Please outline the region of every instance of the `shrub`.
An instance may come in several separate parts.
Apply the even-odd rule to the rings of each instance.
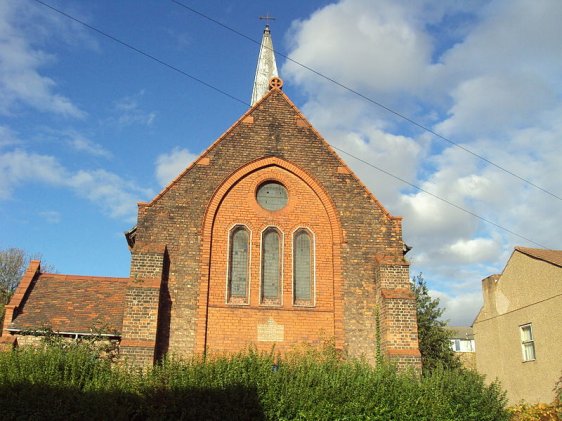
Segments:
[[[328,419],[351,420],[508,420],[504,394],[495,383],[488,387],[476,373],[459,370],[448,371],[439,369],[421,378],[413,373],[400,373],[392,366],[372,367],[363,360],[351,359],[343,361],[333,349],[320,352],[307,350],[281,357],[272,354],[261,354],[253,350],[235,355],[181,360],[171,358],[147,371],[113,365],[83,345],[70,348],[23,349],[0,354],[0,405],[4,419],[27,418],[114,419],[224,419],[311,420]]]
[[[518,404],[508,408],[512,421],[553,421],[562,419],[562,374],[561,376],[554,386],[554,401],[550,404],[541,403],[535,404],[529,404],[523,401]]]
[[[511,421],[556,421],[561,419],[559,415],[562,415],[556,407],[556,403],[551,405],[542,403],[536,404],[528,404],[523,402],[508,408],[511,415]]]

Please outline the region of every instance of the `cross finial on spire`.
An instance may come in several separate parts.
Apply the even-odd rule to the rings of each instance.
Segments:
[[[275,20],[276,18],[269,15],[269,13],[268,13],[264,16],[259,16],[260,21],[261,20],[265,20],[266,22],[266,28],[269,28],[269,24],[270,20]]]

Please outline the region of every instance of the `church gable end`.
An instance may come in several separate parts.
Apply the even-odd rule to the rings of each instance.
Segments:
[[[132,254],[129,279],[72,278],[72,283],[64,286],[78,292],[86,283],[97,294],[102,285],[109,302],[119,303],[117,316],[121,353],[134,364],[149,365],[168,352],[181,356],[237,352],[251,346],[266,352],[274,348],[282,353],[303,343],[316,344],[333,340],[336,347],[352,356],[364,356],[374,364],[376,355],[382,354],[400,366],[420,368],[415,301],[409,283],[409,266],[404,257],[401,218],[391,216],[304,117],[281,89],[284,82],[277,76],[269,31],[266,27],[257,73],[261,81],[255,85],[251,108],[192,164],[149,203],[139,203],[137,225],[125,234]],[[25,305],[47,303],[49,294],[59,294],[63,285],[40,273],[39,262],[33,262],[7,309],[4,328],[13,344],[16,324],[25,321]],[[63,308],[61,304],[51,319],[58,320]],[[270,81],[270,91],[265,91],[263,78]],[[33,297],[25,304],[24,297]]]
[[[400,218],[392,217],[337,156],[280,89],[273,89],[222,136],[186,171],[149,204],[140,205],[136,241],[166,244],[170,259],[169,286],[171,299],[170,316],[170,350],[184,354],[206,351],[209,346],[207,329],[210,315],[208,306],[213,300],[208,282],[214,259],[204,234],[205,218],[215,218],[207,214],[221,187],[242,168],[269,159],[273,168],[280,168],[274,161],[286,163],[296,169],[298,178],[317,187],[312,195],[326,197],[323,208],[329,207],[338,224],[330,224],[329,230],[337,230],[338,242],[331,249],[331,264],[338,267],[329,278],[338,280],[331,293],[330,316],[325,321],[332,327],[323,330],[326,336],[334,336],[337,344],[348,349],[353,356],[363,354],[374,358],[377,312],[383,317],[400,317],[405,310],[409,319],[416,316],[411,297],[385,298],[384,290],[409,290],[408,267],[403,258],[403,247]],[[384,339],[380,345],[387,354],[416,358],[417,348],[415,318],[407,325],[399,326],[390,322],[382,325]],[[256,206],[254,184],[246,186],[248,194],[245,200]],[[294,196],[292,202],[304,215],[311,210]],[[252,230],[252,250],[260,240],[261,232]],[[226,301],[227,287],[225,283],[217,300]],[[257,332],[244,340],[248,343],[258,341]],[[277,225],[274,211],[269,217],[270,226]],[[261,259],[261,252],[258,246],[252,258]],[[228,268],[223,258],[221,269],[226,276]],[[260,279],[252,279],[249,288],[259,284]],[[281,258],[288,265],[292,264],[287,254]],[[298,217],[294,217],[293,226],[299,226]],[[292,283],[291,279],[286,279],[283,288]],[[297,323],[313,323],[300,318]],[[283,244],[291,244],[287,236]],[[278,180],[280,176],[272,176],[271,180]],[[228,232],[221,237],[227,241]],[[240,225],[245,221],[241,214]]]

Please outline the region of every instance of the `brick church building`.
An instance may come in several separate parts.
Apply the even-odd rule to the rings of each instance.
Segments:
[[[6,310],[2,339],[6,343],[25,343],[24,331],[47,326],[62,335],[77,337],[89,335],[94,325],[101,326],[103,334],[120,341],[120,353],[136,364],[150,364],[167,353],[181,356],[234,352],[253,346],[260,350],[287,351],[303,343],[315,344],[332,339],[336,347],[353,356],[363,355],[374,363],[377,350],[400,366],[420,367],[415,302],[409,281],[409,266],[403,255],[407,250],[402,238],[402,219],[391,215],[361,182],[282,91],[282,80],[278,77],[269,29],[266,25],[258,61],[251,108],[149,203],[138,203],[138,224],[125,234],[131,253],[130,278],[110,278],[42,273],[39,261],[32,261]]]

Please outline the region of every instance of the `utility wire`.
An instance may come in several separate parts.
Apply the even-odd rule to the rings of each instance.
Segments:
[[[504,313],[484,319],[480,320],[476,320],[472,323],[475,324],[482,323],[490,320],[495,319],[504,315],[512,313],[531,307],[542,303],[553,299],[558,297],[562,297],[562,294],[557,294],[552,296],[536,302],[531,303],[527,305],[517,308],[513,310],[507,311]]]
[[[445,203],[487,223],[492,225],[520,238],[530,242],[542,248],[547,249],[548,247],[534,241],[498,224],[452,202],[426,190],[395,175],[386,170],[385,170],[346,151],[333,145],[330,145],[335,149],[377,170],[402,182],[424,193]]]
[[[40,0],[33,0],[44,6],[98,33],[148,58],[197,82],[230,98],[248,106],[249,104],[223,90],[200,79],[176,67],[161,60],[156,57],[133,46],[109,34],[90,25],[85,22],[62,11]]]
[[[104,36],[119,44],[156,62],[189,78],[230,98],[247,106],[251,106],[249,103],[234,96],[178,68],[167,63],[162,60],[131,45],[66,13],[40,0],[33,0],[56,12],[94,31],[99,34]],[[492,225],[508,233],[518,237],[547,250],[547,247],[526,237],[481,216],[465,208],[426,190],[397,176],[342,149],[332,145],[333,148],[373,168],[414,188],[421,192],[425,193],[484,222]]]
[[[476,157],[510,175],[557,199],[562,201],[562,197],[541,187],[527,179],[520,176],[515,173],[458,143],[438,133],[424,125],[401,113],[396,111],[385,105],[377,101],[310,67],[276,50],[272,50],[278,55],[295,64],[332,83],[393,114],[417,127],[454,146]],[[261,42],[197,10],[177,0],[170,1],[192,12],[256,44],[261,45]]]

